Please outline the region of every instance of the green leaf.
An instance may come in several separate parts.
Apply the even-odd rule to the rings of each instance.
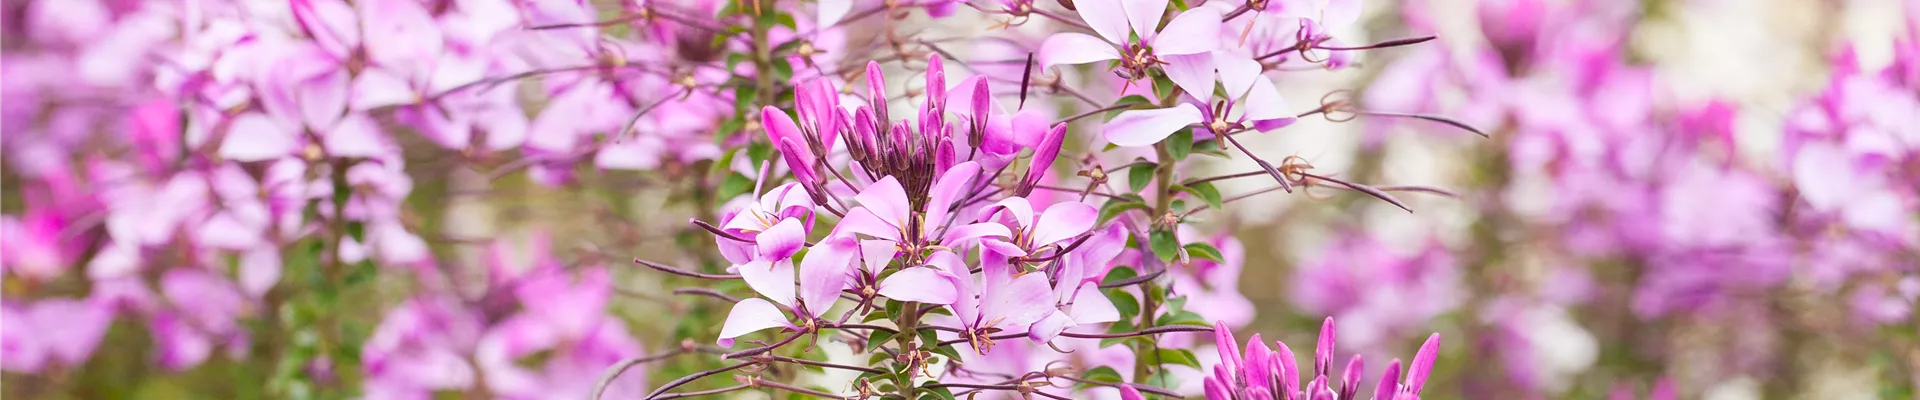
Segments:
[[[1150,235],[1150,245],[1154,253],[1159,257],[1161,261],[1171,261],[1176,257],[1180,247],[1178,240],[1173,232],[1168,230],[1155,230]]]
[[[1161,348],[1156,350],[1157,359],[1160,364],[1175,364],[1188,366],[1197,369],[1201,368],[1200,363],[1190,350],[1182,349]]]
[[[1140,312],[1140,305],[1133,295],[1120,288],[1104,289],[1103,292],[1121,315],[1122,320],[1130,320]]]
[[[750,160],[754,168],[758,168],[762,163],[771,160],[775,150],[772,143],[758,140],[750,141],[748,148],[749,162]]]
[[[925,399],[956,400],[955,396],[947,387],[937,387],[933,388],[920,389],[920,398]]]
[[[1109,121],[1123,111],[1137,107],[1134,106],[1153,106],[1152,100],[1140,95],[1128,95],[1120,99],[1113,104],[1118,105],[1125,105],[1129,107],[1120,108],[1104,113],[1103,121]],[[1109,144],[1109,150],[1115,146]]]
[[[1183,247],[1191,257],[1203,259],[1218,262],[1222,262],[1224,258],[1221,252],[1214,246],[1208,243],[1201,242],[1187,243]]]
[[[1125,379],[1117,371],[1110,367],[1106,366],[1100,366],[1095,368],[1088,370],[1082,374],[1081,379],[1086,381],[1108,383],[1125,383]],[[1082,387],[1097,387],[1098,385],[1083,382]]]
[[[1155,326],[1185,325],[1207,327],[1212,325],[1203,316],[1191,311],[1182,310],[1177,312],[1172,312],[1162,316],[1155,321]]]
[[[1181,129],[1168,137],[1167,140],[1169,154],[1177,161],[1185,160],[1191,152],[1193,148],[1193,135],[1191,129]]]
[[[731,199],[740,195],[744,194],[752,189],[754,183],[752,179],[738,173],[730,173],[720,184],[717,191],[718,199]]]
[[[1151,163],[1135,165],[1129,169],[1129,186],[1134,194],[1143,191],[1151,180],[1155,171],[1159,164]]]
[[[1183,185],[1179,186],[1179,190],[1185,191],[1206,202],[1207,205],[1217,210],[1223,208],[1223,200],[1219,191],[1211,182],[1204,182],[1191,185]]]
[[[895,332],[885,330],[873,329],[868,338],[868,347],[878,347],[882,346],[893,339],[897,333]]]
[[[1110,270],[1103,278],[1102,285],[1112,284],[1129,279],[1133,278],[1138,276],[1137,272],[1130,266],[1119,266]]]
[[[1127,336],[1125,337],[1115,337],[1102,339],[1099,343],[1099,347],[1104,348],[1119,344],[1129,343],[1128,342],[1145,340],[1143,336]],[[1123,319],[1110,325],[1107,333],[1115,334],[1132,332],[1136,330],[1133,322],[1128,319]]]
[[[1135,201],[1110,200],[1102,206],[1099,214],[1098,223],[1103,224],[1124,213],[1136,209],[1144,210],[1151,208],[1145,202]]]

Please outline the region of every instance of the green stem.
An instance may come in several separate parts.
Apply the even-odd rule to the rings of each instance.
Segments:
[[[1155,220],[1152,225],[1157,226],[1161,219],[1171,212],[1174,168],[1171,163],[1172,157],[1165,142],[1155,144],[1156,160],[1159,164],[1156,168],[1155,203],[1151,217]],[[1136,383],[1145,383],[1159,362],[1157,355],[1157,336],[1148,336],[1136,342],[1135,348],[1136,360],[1132,381]],[[1153,328],[1160,301],[1153,293],[1160,289],[1157,282],[1149,281],[1140,285],[1143,299],[1139,322],[1135,325],[1137,329],[1142,330]],[[1174,227],[1163,227],[1168,230]],[[1151,229],[1161,229],[1159,226]]]
[[[912,349],[913,342],[918,338],[919,303],[914,302],[905,302],[896,322],[900,333],[894,336],[899,350],[904,354]],[[900,388],[900,392],[908,399],[916,398],[916,387],[913,377],[913,371],[909,371],[902,381],[895,382],[896,386]]]

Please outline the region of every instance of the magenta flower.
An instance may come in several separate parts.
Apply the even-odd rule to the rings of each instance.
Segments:
[[[1205,57],[1205,53],[1218,49],[1222,15],[1216,9],[1204,7],[1190,10],[1176,17],[1163,29],[1158,25],[1169,4],[1167,0],[1084,0],[1076,3],[1082,18],[1100,37],[1077,33],[1058,33],[1048,38],[1042,45],[1038,57],[1042,67],[1067,64],[1080,64],[1109,60],[1121,60],[1115,73],[1129,80],[1148,78],[1150,69],[1163,64],[1175,64]],[[1130,39],[1137,35],[1140,40],[1137,44]],[[1164,37],[1176,39],[1157,40]]]
[[[981,220],[1004,220],[1013,232],[1007,240],[985,240],[983,244],[996,252],[1011,256],[1025,256],[1039,251],[1049,246],[1058,245],[1055,249],[1059,250],[1066,245],[1063,241],[1076,237],[1093,228],[1099,213],[1093,206],[1077,202],[1056,203],[1037,216],[1027,198],[1011,197],[983,209]]]
[[[1225,52],[1213,52],[1209,57],[1197,57],[1176,67],[1169,67],[1169,77],[1188,91],[1192,103],[1182,103],[1170,108],[1125,111],[1103,126],[1102,133],[1112,144],[1129,147],[1153,145],[1180,129],[1195,125],[1203,128],[1196,137],[1216,137],[1247,129],[1265,132],[1292,124],[1294,117],[1270,79],[1263,75],[1259,63],[1243,56],[1232,55]],[[1227,99],[1209,104],[1216,77],[1228,94]]]
[[[880,277],[890,263],[899,255],[899,248],[895,242],[877,239],[859,240],[859,254],[866,274],[856,274],[855,281],[850,283],[854,293],[861,298],[864,306],[874,306],[878,296],[899,301],[908,301],[942,305],[952,304],[958,295],[953,281],[959,279],[945,270],[927,265],[903,267],[885,278]],[[814,250],[815,252],[826,251],[842,251],[839,244],[852,242],[844,238],[840,240],[833,240],[832,250]],[[934,258],[947,251],[938,249]]]
[[[754,291],[769,299],[749,298],[736,303],[723,326],[717,344],[729,348],[737,337],[765,329],[781,327],[809,333],[824,324],[821,319],[838,298],[846,283],[846,271],[853,255],[850,240],[830,241],[816,246],[828,251],[809,253],[800,265],[797,292],[794,263],[791,258],[805,246],[805,239],[799,220],[789,217],[759,235],[756,241],[756,258],[751,262],[733,268]],[[800,321],[798,325],[790,322],[782,307],[793,312]]]
[[[1314,358],[1313,377],[1304,387],[1300,385],[1300,376],[1294,360],[1295,355],[1286,344],[1277,341],[1278,351],[1268,348],[1257,333],[1250,338],[1243,353],[1231,330],[1223,323],[1216,323],[1214,333],[1221,360],[1205,380],[1204,389],[1208,400],[1240,399],[1313,400],[1328,399],[1357,399],[1363,365],[1361,357],[1356,354],[1344,369],[1339,387],[1332,386],[1332,378],[1335,326],[1332,318],[1327,318],[1323,324]],[[1401,381],[1400,360],[1394,359],[1384,373],[1372,398],[1376,400],[1416,400],[1438,356],[1439,335],[1435,332],[1425,341],[1406,372],[1405,381]]]
[[[1060,256],[1054,274],[1055,311],[1031,326],[1028,332],[1029,338],[1036,342],[1049,342],[1059,334],[1076,327],[1118,321],[1121,316],[1115,306],[1098,288],[1107,266],[1121,251],[1126,244],[1128,234],[1120,224],[1111,224],[1097,232],[1073,252]],[[1062,203],[1049,208],[1050,211],[1063,205],[1080,203]]]
[[[923,186],[911,197],[894,176],[885,176],[855,196],[860,206],[851,210],[836,228],[836,235],[859,234],[896,243],[903,253],[919,254],[936,245],[954,246],[987,237],[1008,237],[1009,233],[1006,227],[995,223],[975,223],[953,220],[958,215],[949,210],[971,186],[980,169],[976,163],[967,161],[945,170],[931,186]]]
[[[961,336],[981,355],[988,354],[995,343],[991,336],[1004,332],[1014,332],[1025,329],[1056,311],[1053,292],[1044,273],[1015,273],[1006,256],[987,250],[982,256],[982,281],[976,282],[967,264],[957,256],[947,252],[935,253],[928,263],[944,268],[953,275],[963,277],[957,281],[958,297],[951,307],[961,324]]]

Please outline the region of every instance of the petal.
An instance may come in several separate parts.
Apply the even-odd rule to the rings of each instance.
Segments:
[[[1159,56],[1206,53],[1218,49],[1220,45],[1221,20],[1222,15],[1216,8],[1204,7],[1188,11],[1177,17],[1164,28],[1158,35],[1176,39],[1163,42],[1153,41],[1153,52]],[[1156,1],[1154,0],[1136,0],[1140,1]]]
[[[879,283],[878,294],[899,301],[908,301],[946,305],[954,303],[957,296],[957,289],[952,276],[939,269],[926,267],[908,267],[891,275]]]
[[[1098,214],[1097,210],[1093,206],[1077,202],[1065,202],[1052,205],[1043,213],[1033,229],[1033,246],[1042,246],[1065,240],[1086,232],[1093,227]]]
[[[1216,78],[1214,71],[1213,57],[1206,54],[1188,54],[1184,55],[1172,55],[1161,58],[1168,63],[1162,69],[1171,80],[1191,97],[1204,102],[1213,98]]]
[[[750,288],[764,296],[780,304],[790,307],[794,306],[795,284],[794,266],[790,260],[783,260],[772,262],[765,260],[756,260],[737,267],[737,271]]]
[[[1148,146],[1158,142],[1180,129],[1203,122],[1203,117],[1199,110],[1190,104],[1183,103],[1174,107],[1158,109],[1125,111],[1106,123],[1102,129],[1103,134],[1110,143],[1124,147],[1133,147]]]
[[[765,260],[780,260],[789,259],[805,245],[805,232],[799,220],[794,218],[786,218],[765,231],[758,234],[755,239],[758,255]]]
[[[293,153],[296,144],[294,135],[275,121],[259,113],[246,113],[235,118],[230,124],[220,150],[220,157],[243,162],[258,161],[276,158]]]
[[[848,216],[837,224],[832,235],[864,234],[870,236],[896,242],[901,240],[901,231],[896,227],[884,221],[867,208],[861,207],[848,211]]]
[[[1255,79],[1261,76],[1262,67],[1258,62],[1247,56],[1224,51],[1211,52],[1209,57],[1213,65],[1218,71],[1218,77],[1230,99],[1238,99],[1245,96],[1249,88],[1253,87]]]
[[[959,256],[949,251],[941,250],[934,253],[928,257],[928,264],[947,271],[949,276],[954,276],[955,298],[950,307],[958,318],[965,324],[971,324],[980,319],[980,299],[977,297],[979,293],[969,267]]]
[[[791,326],[786,316],[774,305],[764,300],[757,298],[748,298],[735,304],[723,325],[717,344],[722,347],[731,347],[735,338],[754,332],[770,328]]]
[[[1361,0],[1328,0],[1319,23],[1329,30],[1347,26],[1357,21],[1361,13],[1362,4]]]
[[[1072,306],[1069,314],[1076,324],[1080,325],[1111,322],[1118,321],[1120,317],[1118,310],[1112,303],[1098,288],[1097,282],[1084,282],[1073,299]]]
[[[1422,346],[1408,367],[1406,382],[1407,390],[1412,393],[1418,394],[1429,376],[1437,359],[1440,335],[1434,332]]]
[[[1242,369],[1242,364],[1240,356],[1240,350],[1237,348],[1238,342],[1230,328],[1226,326],[1224,321],[1217,321],[1214,327],[1215,341],[1221,365],[1236,371]]]
[[[1245,111],[1246,119],[1254,121],[1272,121],[1293,118],[1292,112],[1287,109],[1288,106],[1270,79],[1265,76],[1258,76],[1255,80],[1244,101],[1236,105]]]
[[[848,268],[857,249],[857,245],[851,238],[842,238],[837,240],[829,240],[813,247],[803,261],[800,270],[800,279],[801,303],[813,317],[820,317],[831,308],[845,286]]]
[[[1044,343],[1053,340],[1058,334],[1067,330],[1075,325],[1074,320],[1063,313],[1055,312],[1029,326],[1027,334],[1028,338],[1036,343]]]
[[[1005,226],[995,223],[975,223],[949,228],[945,235],[941,238],[940,243],[950,247],[967,244],[969,241],[985,237],[1010,237],[1010,232]]]
[[[906,226],[905,221],[909,219],[910,206],[903,188],[894,177],[888,176],[862,190],[855,198],[861,207],[870,211],[883,222],[898,231]]]
[[[861,240],[860,245],[860,251],[864,261],[865,268],[869,273],[877,276],[897,255],[899,251],[896,242],[888,240]]]
[[[347,157],[374,158],[387,154],[387,147],[382,137],[382,133],[374,120],[363,113],[355,113],[339,121],[327,134],[323,141],[327,155],[334,157]]]
[[[299,84],[297,96],[303,119],[312,130],[325,131],[340,119],[347,107],[349,99],[349,78],[346,70],[333,70]]]
[[[1399,383],[1401,364],[1401,360],[1396,358],[1392,360],[1387,368],[1383,373],[1377,385],[1375,394],[1385,394],[1397,392]]]
[[[987,304],[984,313],[988,321],[999,320],[995,327],[1026,327],[1056,311],[1053,305],[1053,296],[1046,276],[1042,273],[1028,273],[1012,279],[1006,285],[989,289],[988,295],[991,299]]]
[[[1120,44],[1125,43],[1129,40],[1130,32],[1127,12],[1122,9],[1121,0],[1079,0],[1077,9],[1082,19],[1110,44]]]
[[[1151,41],[1157,31],[1169,2],[1168,0],[1121,0],[1121,5],[1133,32],[1138,34],[1145,41]],[[1181,37],[1185,40],[1191,40],[1201,38],[1197,37]],[[1214,20],[1219,21],[1218,16]]]
[[[947,224],[950,210],[954,202],[964,196],[981,170],[977,163],[970,161],[955,165],[941,174],[939,178],[929,190],[925,213],[925,222],[927,227],[934,227]]]
[[[1024,230],[1029,229],[1035,222],[1033,209],[1029,199],[1018,197],[1009,197],[982,209],[980,220],[995,221],[994,214],[1003,211],[1007,213],[1018,227]]]
[[[416,100],[415,94],[408,83],[401,78],[383,69],[371,68],[362,71],[355,79],[353,83],[353,92],[349,101],[352,109],[358,111],[362,111],[376,108],[410,103]]]
[[[1118,51],[1112,44],[1092,36],[1078,33],[1061,33],[1050,36],[1042,45],[1038,56],[1041,67],[1050,67],[1056,65],[1065,65],[1080,64],[1117,59],[1121,57]]]
[[[819,0],[818,7],[817,21],[815,29],[824,30],[833,26],[839,22],[850,10],[852,6],[852,0]]]

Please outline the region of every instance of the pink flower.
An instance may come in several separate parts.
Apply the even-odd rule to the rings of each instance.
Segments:
[[[803,247],[805,239],[798,219],[787,218],[759,235],[756,241],[756,258],[751,262],[733,268],[752,289],[766,298],[749,298],[735,304],[723,326],[717,344],[729,348],[736,337],[769,328],[782,327],[809,332],[825,323],[821,319],[838,298],[845,285],[847,269],[854,253],[847,247],[848,241],[818,245],[838,248],[818,253],[810,253],[800,264],[797,294],[794,261],[790,258]],[[793,312],[801,321],[800,325],[791,324],[782,307]]]
[[[1158,26],[1169,2],[1164,0],[1084,0],[1076,3],[1082,19],[1095,30],[1099,37],[1078,33],[1058,33],[1048,38],[1042,45],[1038,56],[1041,67],[1068,64],[1080,64],[1117,59],[1121,61],[1118,73],[1129,80],[1147,78],[1149,69],[1178,56],[1202,55],[1220,47],[1219,35],[1222,16],[1218,10],[1204,7],[1190,10],[1176,17],[1163,29]],[[1141,40],[1136,44],[1129,38],[1136,34]],[[1156,40],[1163,37],[1177,38],[1170,40]]]
[[[1119,146],[1147,146],[1159,142],[1178,130],[1196,124],[1205,130],[1197,131],[1217,137],[1242,129],[1265,131],[1281,128],[1292,123],[1294,117],[1270,79],[1263,75],[1261,65],[1252,59],[1223,52],[1214,52],[1207,56],[1190,58],[1168,66],[1168,76],[1185,89],[1195,103],[1182,103],[1170,108],[1125,111],[1103,126],[1102,132],[1108,141]],[[1221,102],[1209,104],[1216,76],[1230,97]]]
[[[987,250],[982,256],[982,281],[976,281],[971,275],[970,267],[956,255],[946,252],[934,253],[928,263],[944,268],[954,276],[963,277],[957,280],[958,297],[951,307],[961,324],[961,335],[974,349],[977,354],[986,355],[994,345],[993,335],[1004,332],[1014,332],[1025,329],[1056,311],[1053,301],[1055,297],[1044,273],[1015,273],[1006,256]]]

